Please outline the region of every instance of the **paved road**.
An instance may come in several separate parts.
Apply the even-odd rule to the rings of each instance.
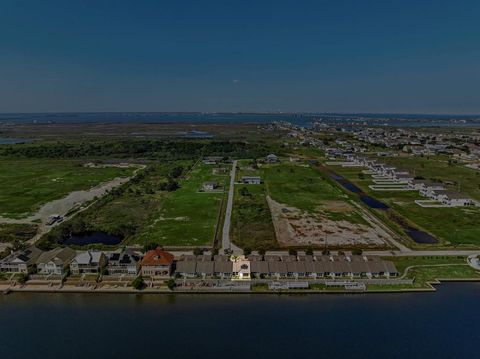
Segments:
[[[349,202],[356,207],[363,215],[365,220],[371,223],[374,228],[377,227],[385,232],[383,236],[388,237],[385,239],[399,249],[399,251],[405,252],[409,252],[412,250],[401,243],[396,239],[399,236],[389,228],[381,221],[372,214],[358,204],[353,201]]]
[[[236,253],[243,251],[236,246],[231,243],[230,238],[230,231],[231,217],[233,205],[234,189],[235,178],[237,163],[234,159],[232,166],[229,190],[227,203],[224,224],[222,234],[222,247],[221,252],[226,249],[230,249]]]

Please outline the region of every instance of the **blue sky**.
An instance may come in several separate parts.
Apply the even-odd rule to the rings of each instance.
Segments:
[[[137,1],[0,0],[0,112],[111,111],[243,111],[449,113],[480,113],[480,1],[476,0],[391,0],[270,1],[266,0],[216,1],[201,0]]]

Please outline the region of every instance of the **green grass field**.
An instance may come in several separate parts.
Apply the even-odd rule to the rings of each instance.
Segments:
[[[373,191],[367,186],[373,184],[371,176],[365,174],[362,179],[358,176],[362,168],[343,168],[339,166],[330,167],[337,173],[347,178],[361,188],[366,193],[382,201],[387,204],[394,210],[409,221],[434,235],[445,245],[480,245],[480,208],[473,207],[451,208],[424,208],[416,204],[415,200],[426,199],[419,195],[418,191]],[[424,159],[420,159],[422,163]]]
[[[275,237],[275,233],[269,208],[266,199],[264,184],[256,185],[246,185],[236,184],[235,189],[234,204],[232,216],[231,236],[233,242],[242,248],[248,248],[253,250],[266,249],[273,249],[279,247]],[[244,193],[244,188],[248,191]]]
[[[81,166],[86,161],[74,160],[54,160],[50,159],[34,160],[12,160],[1,159],[0,164],[0,216],[12,218],[23,218],[35,212],[41,205],[50,201],[62,198],[73,191],[88,189],[102,182],[108,181],[116,177],[124,177],[132,174],[133,169],[109,167],[105,168],[90,168]]]
[[[386,257],[385,259],[394,262],[401,276],[406,272],[405,279],[415,279],[412,285],[403,284],[401,285],[389,285],[369,284],[366,288],[370,291],[392,291],[410,289],[426,289],[430,288],[430,283],[434,282],[438,279],[449,280],[480,280],[480,272],[475,270],[467,265],[465,257],[449,256],[424,256],[422,257]]]
[[[240,247],[253,250],[278,248],[278,244],[275,237],[275,233],[269,208],[266,199],[265,184],[257,185],[249,185],[235,184],[235,191],[231,227],[231,233],[232,241]],[[242,176],[261,176],[260,169],[251,168],[248,160],[238,160],[237,178],[238,182]]]
[[[216,175],[211,172],[215,166],[198,163],[184,180],[180,181],[181,188],[166,196],[162,203],[160,210],[152,217],[152,221],[137,238],[137,242],[141,244],[149,242],[155,242],[165,246],[208,246],[212,245],[219,212],[219,207],[224,196],[223,190],[225,185],[228,185],[228,175]],[[214,192],[198,192],[205,181],[215,181],[222,187]]]

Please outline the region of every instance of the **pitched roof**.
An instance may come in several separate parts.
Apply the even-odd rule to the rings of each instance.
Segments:
[[[61,265],[72,260],[75,256],[75,251],[68,247],[64,248],[56,248],[46,252],[43,252],[38,258],[36,262],[38,264],[44,263],[53,262],[58,265]]]
[[[196,261],[177,261],[176,266],[176,272],[181,273],[195,273],[196,269]]]
[[[25,263],[28,265],[33,264],[41,254],[43,252],[35,246],[31,246],[19,252],[14,253],[5,258],[0,262],[5,263]]]
[[[225,262],[230,260],[229,257],[230,256],[224,255],[214,255],[214,261],[221,261]]]
[[[306,271],[305,262],[286,262],[287,267],[287,271],[290,273],[305,273]]]
[[[287,274],[287,267],[286,262],[282,262],[278,261],[279,262],[269,262],[269,269],[271,273]]]
[[[196,269],[197,273],[206,274],[213,274],[214,266],[214,262],[212,261],[204,261],[200,262],[196,262],[197,264]]]
[[[214,261],[214,272],[217,273],[229,273],[231,274],[233,270],[233,263],[230,261]]]
[[[251,268],[251,272],[254,273],[268,274],[269,272],[269,263],[264,261],[252,261],[250,262]]]
[[[144,257],[141,262],[141,265],[144,266],[167,265],[171,265],[173,263],[174,257],[171,253],[164,251],[159,247],[155,249],[147,251]]]
[[[263,256],[261,255],[249,254],[251,255],[247,255],[247,259],[251,261],[251,262],[256,261],[261,261],[263,260]]]
[[[76,257],[72,260],[81,265],[98,264],[99,264],[101,258],[103,254],[103,252],[97,251],[85,251],[76,255]]]
[[[120,252],[114,252],[109,255],[109,266],[121,266],[136,265],[140,260],[140,256],[136,254],[133,250],[129,249],[124,249]]]

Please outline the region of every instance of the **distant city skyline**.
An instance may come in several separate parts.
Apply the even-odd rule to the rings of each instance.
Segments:
[[[358,1],[185,1],[86,1],[78,2],[25,0],[3,2],[0,13],[0,113],[58,112],[244,112],[406,114],[480,114],[480,21],[480,2],[472,0]]]

